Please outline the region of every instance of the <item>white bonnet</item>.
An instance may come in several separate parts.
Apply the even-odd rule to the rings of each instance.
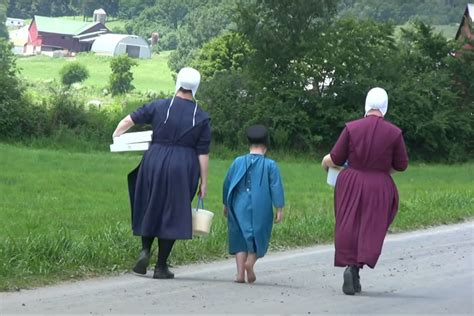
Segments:
[[[196,92],[197,92],[201,77],[200,73],[195,69],[190,67],[185,67],[180,70],[177,76],[175,93],[181,88],[188,90],[191,90],[192,92],[193,97],[195,97]]]
[[[368,112],[373,109],[379,110],[382,114],[384,117],[386,113],[388,106],[388,97],[387,93],[383,88],[377,87],[376,88],[372,88],[368,93],[366,98],[365,107],[365,114],[367,115]]]

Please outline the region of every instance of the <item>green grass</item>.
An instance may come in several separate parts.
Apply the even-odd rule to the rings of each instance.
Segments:
[[[455,25],[451,24],[452,25],[433,25],[434,29],[434,30],[436,33],[440,33],[449,40],[454,39],[455,36],[458,29],[459,25]]]
[[[459,25],[451,24],[449,25],[432,25],[434,33],[440,33],[448,40],[453,40],[455,36],[458,29]],[[401,28],[409,28],[412,26],[408,23],[404,25],[397,25],[395,31],[395,36],[398,37],[401,35]]]
[[[100,56],[91,53],[79,54],[74,58],[53,58],[45,56],[36,56],[20,58],[17,60],[17,64],[21,70],[21,77],[31,83],[39,83],[54,79],[60,81],[59,71],[64,65],[73,60],[77,61],[85,65],[89,71],[90,76],[84,83],[84,85],[100,89],[105,88],[108,84],[111,71],[110,66],[111,57],[105,56]],[[137,60],[138,66],[133,68],[134,79],[132,83],[138,91],[157,91],[170,92],[174,91],[174,83],[171,72],[167,64],[170,52],[168,51],[153,55],[151,60]]]
[[[139,239],[131,235],[129,203],[127,197],[126,174],[137,165],[141,158],[140,154],[81,153],[36,149],[4,144],[0,144],[2,171],[0,175],[0,221],[2,225],[0,232],[0,290],[9,290],[46,284],[62,280],[123,272],[131,268],[139,249]],[[412,165],[406,173],[394,175],[402,197],[399,214],[391,230],[395,232],[460,221],[474,217],[474,185],[472,181],[474,164],[446,166],[438,165]],[[285,185],[287,204],[284,223],[275,227],[271,247],[272,251],[332,241],[334,220],[332,189],[325,184],[325,175],[319,165],[319,161],[279,161]],[[207,237],[177,243],[171,258],[174,265],[226,257],[226,224],[221,212],[221,190],[222,180],[231,160],[211,159],[208,197],[205,202],[205,206],[216,213],[212,233]]]

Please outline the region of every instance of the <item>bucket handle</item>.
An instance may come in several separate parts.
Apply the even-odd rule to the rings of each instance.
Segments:
[[[198,197],[198,199],[196,207],[196,212],[198,211],[199,207],[200,205],[203,210],[204,208],[204,203],[202,198],[200,197]]]

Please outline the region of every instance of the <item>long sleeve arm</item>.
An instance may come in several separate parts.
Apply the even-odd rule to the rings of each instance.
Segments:
[[[204,154],[198,156],[200,168],[200,176],[201,180],[200,187],[200,198],[204,198],[207,192],[208,172],[209,159],[209,155],[208,154]]]
[[[275,208],[283,208],[285,204],[284,192],[283,185],[280,173],[278,166],[277,166],[275,162],[271,167],[270,172],[270,189],[271,193],[272,203]]]
[[[128,115],[120,121],[117,126],[113,134],[113,137],[117,137],[123,134],[124,133],[133,126],[135,125],[135,124],[130,115]]]
[[[228,202],[227,199],[230,187],[230,184],[233,172],[234,163],[233,162],[229,169],[224,180],[222,194],[222,202],[225,207],[227,207]]]

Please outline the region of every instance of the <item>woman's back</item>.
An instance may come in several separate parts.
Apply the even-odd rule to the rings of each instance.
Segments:
[[[408,160],[406,153],[401,130],[394,125],[386,121],[381,117],[372,115],[361,119],[347,123],[345,132],[347,140],[343,143],[348,151],[345,155],[351,168],[367,171],[379,171],[390,172],[391,169],[402,170],[406,168]],[[340,151],[344,151],[342,147]]]
[[[208,127],[209,117],[207,113],[202,110],[192,101],[184,99],[179,97],[175,97],[170,108],[171,99],[167,99],[157,100],[138,109],[131,115],[135,123],[147,124],[151,124],[153,128],[153,137],[152,142],[164,145],[174,145],[194,147],[198,146],[203,130],[207,131],[210,139],[210,132]]]

